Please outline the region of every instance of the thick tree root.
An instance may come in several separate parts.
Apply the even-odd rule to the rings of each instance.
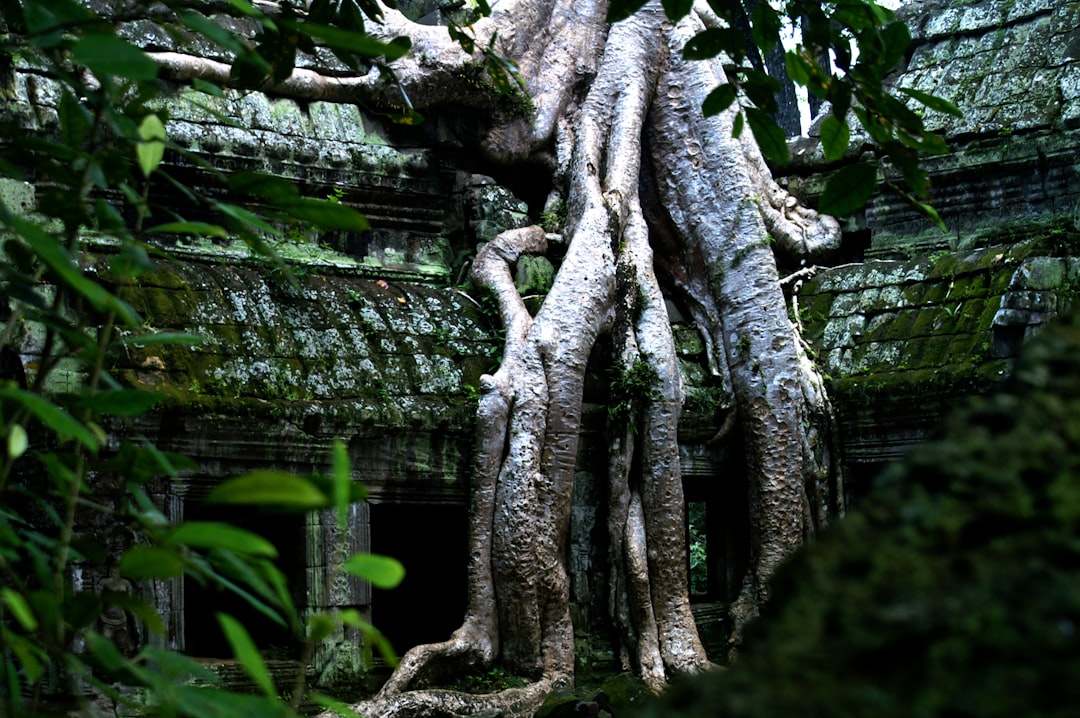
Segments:
[[[494,718],[529,718],[533,716],[548,694],[557,688],[566,686],[563,682],[546,678],[534,682],[523,688],[508,688],[494,693],[476,694],[440,689],[414,690],[375,698],[354,706],[357,713],[367,718],[389,718],[396,716],[411,718],[455,718],[466,716]]]

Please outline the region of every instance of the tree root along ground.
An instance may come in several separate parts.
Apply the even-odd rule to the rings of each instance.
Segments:
[[[574,649],[566,559],[571,495],[580,430],[584,373],[595,343],[610,340],[617,372],[636,372],[653,380],[609,426],[608,532],[610,543],[609,613],[619,633],[618,660],[658,691],[675,675],[700,671],[709,664],[690,611],[685,563],[684,503],[676,436],[684,392],[658,274],[689,310],[706,340],[711,371],[728,386],[750,471],[751,563],[732,613],[738,627],[768,598],[768,580],[779,563],[837,510],[841,500],[831,447],[831,415],[820,377],[804,355],[779,284],[773,244],[790,253],[809,254],[837,245],[837,222],[801,207],[775,184],[749,133],[732,137],[735,109],[707,118],[700,109],[707,92],[726,80],[719,63],[683,60],[681,48],[703,25],[695,13],[671,25],[656,1],[614,27],[605,24],[606,3],[587,0],[503,0],[475,29],[481,47],[494,35],[496,51],[518,62],[533,103],[532,117],[498,121],[483,144],[488,156],[510,163],[543,153],[555,155],[555,194],[566,201],[565,256],[549,293],[533,317],[513,286],[512,267],[521,254],[544,252],[549,238],[537,226],[505,232],[477,253],[473,280],[492,289],[508,332],[499,371],[482,379],[470,534],[469,601],[464,624],[445,642],[412,648],[377,696],[356,708],[367,716],[531,715],[549,691],[573,683]],[[419,27],[389,9],[382,32],[412,36],[415,50],[395,66],[403,86],[419,109],[462,98],[481,106],[483,97],[454,85],[462,67],[475,63],[439,28]],[[298,72],[276,91],[387,106],[396,92],[374,77],[331,79]],[[533,683],[481,696],[424,687],[433,673],[485,669],[496,662]],[[174,78],[221,73],[213,63],[162,53],[156,58]]]

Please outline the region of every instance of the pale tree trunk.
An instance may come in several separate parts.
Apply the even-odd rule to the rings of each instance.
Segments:
[[[731,137],[732,112],[707,120],[699,109],[705,94],[725,78],[715,65],[681,61],[681,47],[697,27],[691,18],[672,28],[656,3],[602,35],[602,5],[556,2],[545,19],[558,33],[536,33],[539,43],[507,46],[525,51],[522,69],[531,86],[539,86],[536,123],[495,131],[489,140],[511,158],[542,150],[554,132],[567,201],[566,252],[552,289],[536,316],[531,318],[513,286],[511,269],[520,253],[543,251],[543,234],[536,228],[506,232],[481,250],[474,265],[473,279],[496,292],[508,335],[502,367],[484,381],[480,412],[469,614],[464,625],[449,642],[413,648],[376,699],[357,707],[369,715],[414,715],[491,710],[527,715],[547,690],[573,682],[573,635],[569,617],[566,545],[585,369],[590,352],[603,332],[610,334],[618,373],[652,377],[652,389],[630,398],[609,427],[610,612],[619,633],[621,660],[658,691],[675,675],[703,670],[708,664],[689,607],[683,498],[676,434],[683,393],[666,306],[653,267],[650,233],[639,195],[643,156],[648,158],[649,188],[663,227],[655,228],[679,248],[664,261],[707,338],[713,370],[730,381],[751,471],[752,565],[735,610],[739,623],[766,600],[772,571],[828,516],[828,406],[789,320],[773,254],[772,239],[797,252],[815,251],[837,240],[836,223],[796,206],[774,183],[751,140]],[[496,660],[535,679],[529,688],[470,697],[422,687],[425,675],[449,660],[470,667]],[[578,108],[569,90],[588,80],[588,90]]]
[[[662,74],[648,137],[658,203],[664,208],[680,251],[685,292],[691,295],[691,305],[720,313],[717,317],[695,312],[699,325],[709,329],[716,365],[726,365],[745,442],[750,479],[751,567],[732,612],[738,628],[768,597],[768,581],[778,565],[836,510],[833,459],[829,442],[830,415],[820,378],[808,363],[787,313],[771,244],[775,242],[802,253],[817,252],[835,243],[837,225],[794,204],[776,187],[749,136],[731,137],[735,108],[708,119],[701,112],[701,103],[710,90],[726,80],[716,66],[682,60],[679,50],[698,28],[687,19],[666,36],[671,45],[667,70]]]
[[[707,92],[725,79],[719,64],[682,61],[681,48],[701,23],[694,14],[672,27],[656,1],[610,29],[603,22],[607,3],[599,0],[502,0],[475,30],[482,44],[497,31],[498,50],[518,62],[536,107],[534,117],[497,124],[485,142],[487,153],[508,162],[553,151],[557,194],[565,196],[568,216],[563,235],[547,237],[538,227],[507,231],[478,251],[472,279],[494,292],[508,333],[502,365],[481,380],[469,563],[469,602],[464,624],[445,642],[411,648],[378,696],[356,708],[367,716],[531,715],[549,690],[573,684],[574,644],[570,615],[567,542],[586,364],[597,341],[611,341],[616,375],[652,378],[648,390],[629,395],[610,421],[608,523],[610,546],[609,609],[619,635],[621,661],[657,691],[676,675],[700,671],[709,665],[689,608],[684,509],[677,437],[683,390],[669,322],[654,263],[692,313],[707,343],[711,370],[730,388],[750,470],[751,566],[733,613],[738,627],[768,597],[768,582],[779,563],[838,508],[834,459],[830,451],[830,412],[819,377],[803,353],[779,286],[773,243],[803,254],[836,244],[837,223],[800,207],[776,185],[748,133],[732,138],[733,111],[705,119],[700,106]],[[482,98],[451,80],[470,58],[433,29],[415,27],[391,10],[384,31],[414,36],[417,52],[399,64],[398,75],[418,108],[452,100],[482,104]],[[533,317],[513,286],[513,266],[522,253],[543,254],[550,240],[565,243],[565,253],[551,291]],[[533,681],[526,687],[483,696],[425,687],[447,671],[483,669],[497,662]],[[328,80],[302,79],[299,73],[277,89],[316,88],[304,96],[363,98],[367,103],[393,103],[393,91],[374,77]],[[218,72],[211,64],[195,70],[182,58],[161,55],[158,60],[176,76]]]

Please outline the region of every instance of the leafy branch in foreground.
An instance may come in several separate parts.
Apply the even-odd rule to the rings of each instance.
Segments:
[[[936,112],[959,116],[961,111],[946,99],[913,89],[896,88],[902,96],[893,93],[884,81],[903,59],[912,42],[908,28],[892,11],[869,0],[841,0],[832,4],[810,0],[789,0],[778,7],[768,2],[745,2],[741,0],[709,0],[708,5],[716,16],[714,22],[691,39],[683,49],[684,58],[700,60],[724,55],[730,63],[728,74],[731,81],[714,89],[703,103],[703,113],[713,116],[736,104],[739,112],[733,131],[737,136],[747,124],[766,158],[781,165],[789,161],[785,134],[771,115],[778,110],[776,97],[782,80],[748,63],[750,45],[764,53],[780,45],[785,33],[800,39],[784,54],[787,76],[817,99],[829,103],[830,111],[821,126],[822,146],[826,161],[835,162],[845,157],[851,138],[850,117],[854,117],[872,143],[882,164],[895,170],[902,178],[902,184],[887,183],[940,227],[943,222],[931,205],[928,172],[920,165],[920,156],[945,154],[949,150],[941,136],[927,129],[920,112],[909,107],[912,101]],[[839,216],[850,214],[865,205],[878,186],[879,168],[873,162],[861,162],[842,168],[829,181],[818,205],[822,212]],[[607,15],[612,22],[628,17],[644,5],[644,0],[614,0]],[[689,13],[694,4],[688,0],[664,0],[664,8],[670,20],[677,20]],[[741,20],[749,25],[749,35],[739,29]]]
[[[360,231],[367,226],[363,216],[341,203],[304,197],[290,183],[260,175],[225,176],[170,141],[156,63],[96,14],[73,0],[31,0],[3,4],[2,66],[32,75],[56,97],[55,119],[45,119],[43,130],[27,137],[10,105],[3,107],[0,173],[8,182],[28,182],[36,189],[32,208],[0,206],[0,282],[5,300],[0,308],[0,346],[6,365],[0,391],[0,607],[0,714],[32,716],[49,713],[51,696],[93,694],[116,705],[159,709],[171,715],[292,715],[305,695],[305,668],[315,645],[342,623],[360,630],[388,659],[393,657],[387,641],[355,611],[317,613],[301,620],[277,560],[277,548],[262,536],[232,524],[208,521],[170,522],[152,498],[157,488],[196,468],[189,459],[162,451],[145,439],[115,440],[132,420],[160,406],[163,396],[123,385],[110,369],[116,352],[126,345],[193,344],[199,337],[146,329],[138,312],[112,290],[114,286],[139,280],[165,252],[157,238],[188,234],[240,238],[275,263],[266,241],[295,225]],[[132,582],[176,580],[183,577],[236,594],[254,611],[289,631],[301,649],[291,705],[281,701],[261,655],[237,617],[221,614],[217,621],[233,653],[262,693],[240,696],[223,688],[216,676],[191,658],[153,645],[146,634],[164,634],[165,624],[152,605],[138,595]],[[295,476],[266,471],[221,483],[210,501],[255,504],[281,511],[333,510],[342,522],[349,503],[363,499],[363,488],[352,480],[347,454],[340,442],[334,449],[330,476]],[[344,54],[390,56],[405,50],[401,43],[373,46],[310,18],[270,17],[242,0],[231,6],[257,23],[263,35],[301,33],[297,47],[318,41]],[[251,45],[182,3],[167,3],[187,28],[237,53],[237,77],[260,85],[282,70]],[[399,563],[384,557],[357,556],[339,568],[383,588],[395,585],[403,574]],[[177,155],[202,168],[218,186],[192,187],[170,172],[168,159]],[[34,337],[35,360],[24,365],[17,357],[28,336]],[[82,582],[89,571],[107,576],[95,586]],[[222,89],[204,81],[199,90],[218,95]],[[168,201],[157,199],[161,186],[173,190]],[[339,707],[326,697],[308,696],[328,707]],[[341,13],[355,3],[334,4]]]

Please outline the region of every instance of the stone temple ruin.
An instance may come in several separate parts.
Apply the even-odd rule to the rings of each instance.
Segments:
[[[372,229],[360,235],[300,231],[274,246],[300,279],[296,287],[239,243],[174,239],[171,261],[157,260],[155,271],[115,290],[157,330],[185,331],[206,337],[200,346],[131,347],[114,368],[125,381],[164,393],[166,405],[137,421],[109,426],[115,436],[144,434],[164,450],[190,455],[199,467],[179,482],[158,484],[152,497],[170,520],[216,517],[200,500],[216,482],[248,470],[267,467],[305,472],[325,469],[334,438],[345,439],[355,474],[369,489],[369,501],[355,507],[343,534],[330,517],[228,516],[277,544],[299,608],[356,607],[366,612],[399,649],[446,638],[463,616],[470,461],[476,385],[499,359],[499,330],[490,309],[458,288],[472,250],[504,229],[537,222],[544,177],[502,177],[466,152],[471,120],[448,111],[416,129],[390,125],[355,106],[232,92],[209,108],[180,85],[167,101],[169,137],[200,158],[230,172],[255,170],[289,178],[310,196],[335,198],[365,212]],[[841,428],[849,501],[855,501],[880,467],[926,436],[938,418],[964,396],[985,392],[1006,376],[1019,344],[1073,301],[1080,282],[1080,14],[1062,0],[983,2],[928,0],[905,9],[916,40],[896,83],[945,96],[964,110],[964,119],[929,115],[955,152],[929,161],[934,200],[949,230],[940,233],[895,195],[883,194],[846,223],[844,257],[796,284],[793,311],[826,374]],[[718,441],[717,401],[697,331],[672,302],[671,314],[689,390],[680,436],[692,532],[703,555],[691,581],[703,636],[716,650],[725,638],[724,607],[738,589],[747,554],[746,499],[737,440]],[[586,434],[576,480],[571,552],[573,610],[583,661],[605,663],[602,621],[605,604],[602,518],[596,516],[604,462],[591,458],[589,435],[604,431],[606,377],[597,371],[586,393]],[[224,599],[178,579],[121,588],[144,593],[167,619],[167,645],[203,658],[225,658],[229,647],[205,628]],[[15,72],[1,110],[31,132],[47,134],[55,122],[57,97],[46,81]],[[400,589],[382,593],[357,580],[329,580],[335,566],[358,549],[394,555],[409,571]],[[364,673],[358,637],[349,629],[314,658],[314,680],[326,686],[356,682]],[[782,181],[812,204],[832,168],[826,165],[812,137],[793,141],[793,162]],[[42,333],[27,325],[15,346],[2,348],[4,379],[33,377]],[[540,302],[552,272],[544,259],[518,264],[519,289]],[[35,206],[33,185],[6,181],[0,191],[11,208]],[[267,654],[288,657],[289,638],[268,625],[255,632]],[[183,156],[169,155],[169,171],[197,186],[202,169]],[[132,648],[147,638],[121,616],[113,630],[127,630]],[[53,390],[81,381],[75,368],[55,374]],[[165,41],[146,28],[131,29],[148,48]],[[95,585],[125,581],[105,573],[83,578]],[[855,144],[848,159],[868,150]],[[104,258],[97,269],[109,281]]]

